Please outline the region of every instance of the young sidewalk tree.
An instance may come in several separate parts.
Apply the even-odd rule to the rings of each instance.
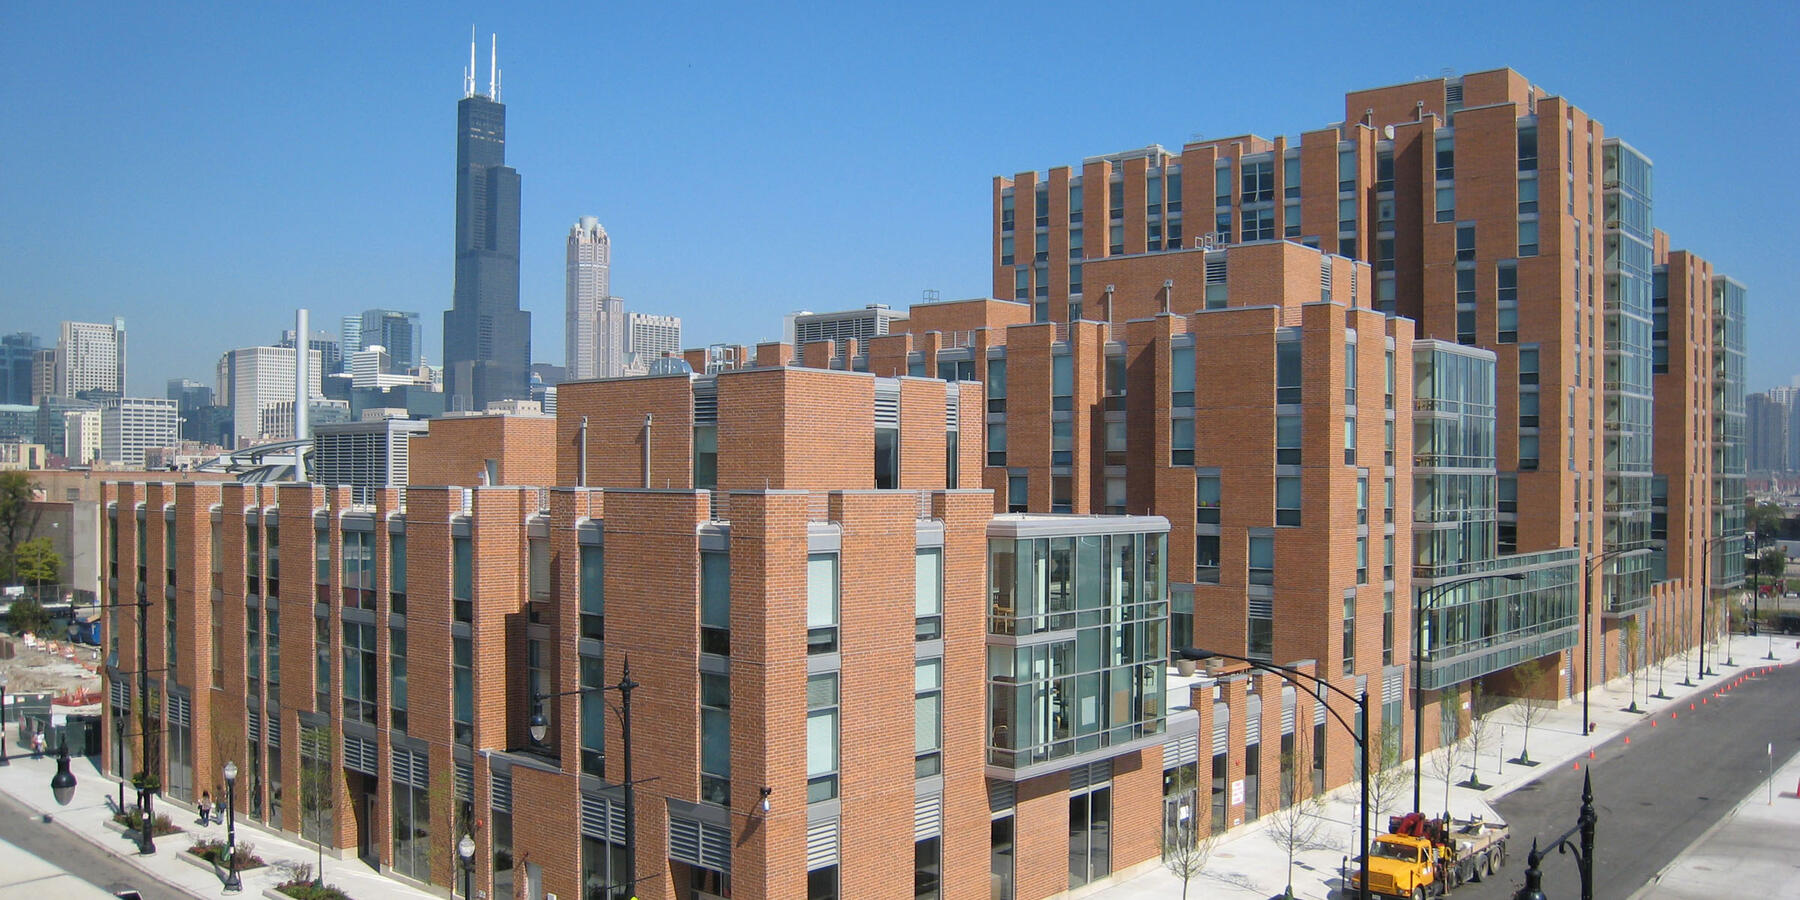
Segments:
[[[1550,690],[1550,671],[1542,658],[1523,663],[1514,670],[1522,694],[1511,707],[1513,720],[1522,727],[1524,733],[1520,755],[1511,762],[1528,766],[1535,765],[1529,757],[1528,744],[1531,727],[1545,720],[1554,702],[1542,696]]]
[[[323,843],[333,822],[337,796],[336,783],[331,763],[331,751],[333,738],[331,725],[304,728],[301,737],[300,805],[304,828],[310,829],[318,852],[314,885],[321,884],[323,879]]]
[[[1180,838],[1165,841],[1163,851],[1163,865],[1171,874],[1180,879],[1182,886],[1182,900],[1186,900],[1190,881],[1200,875],[1207,866],[1220,838],[1220,832],[1209,829],[1205,835],[1195,835],[1193,824],[1180,828]]]
[[[1640,622],[1636,616],[1626,620],[1624,624],[1626,665],[1629,670],[1631,697],[1627,712],[1640,712],[1637,704],[1638,670],[1642,662],[1642,653],[1639,645],[1642,633]]]
[[[1468,764],[1470,768],[1470,775],[1466,785],[1477,790],[1486,789],[1479,777],[1479,767],[1482,749],[1492,731],[1493,716],[1499,708],[1498,702],[1482,688],[1479,682],[1471,683],[1470,692],[1471,714],[1470,725],[1465,741],[1468,751]]]
[[[1372,766],[1369,795],[1370,813],[1374,823],[1381,823],[1398,808],[1410,788],[1410,777],[1404,766],[1401,730],[1399,723],[1384,723],[1380,752],[1371,760]]]
[[[1295,774],[1292,788],[1293,802],[1267,817],[1265,831],[1287,855],[1287,883],[1284,898],[1293,899],[1292,872],[1297,852],[1319,846],[1318,837],[1325,822],[1325,801],[1323,795],[1314,791],[1311,777],[1302,778]],[[1290,749],[1282,763],[1284,771],[1298,772],[1303,764],[1310,771],[1312,757],[1310,728],[1296,727]]]

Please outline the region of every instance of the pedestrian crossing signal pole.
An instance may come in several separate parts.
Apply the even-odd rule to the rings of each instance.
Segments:
[[[1772,781],[1772,758],[1773,746],[1771,741],[1767,746],[1767,765],[1768,797],[1768,805],[1772,805],[1773,796]]]

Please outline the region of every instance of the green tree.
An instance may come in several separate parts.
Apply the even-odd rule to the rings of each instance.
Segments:
[[[1533,764],[1529,758],[1528,743],[1531,728],[1545,719],[1555,704],[1555,700],[1546,697],[1553,689],[1552,673],[1543,659],[1538,658],[1519,665],[1514,670],[1519,689],[1519,697],[1512,707],[1513,720],[1524,729],[1520,755],[1513,762],[1528,766]]]
[[[50,616],[35,597],[21,597],[14,600],[8,613],[8,623],[15,634],[30,634],[44,635],[50,627]]]
[[[333,729],[328,725],[303,728],[300,776],[300,808],[303,830],[315,843],[318,854],[314,885],[322,884],[323,871],[323,845],[334,823],[337,795],[337,783],[332,767]]]
[[[61,571],[62,561],[49,537],[38,537],[20,543],[13,552],[13,560],[16,578],[35,585],[57,582]]]
[[[18,545],[18,537],[29,504],[33,497],[34,487],[25,473],[16,471],[0,472],[0,541],[4,542],[0,549],[0,576],[11,582],[14,577],[14,552]]]
[[[1759,542],[1765,543],[1776,538],[1779,534],[1785,517],[1782,508],[1773,502],[1763,502],[1759,503],[1746,499],[1746,527],[1757,534]]]

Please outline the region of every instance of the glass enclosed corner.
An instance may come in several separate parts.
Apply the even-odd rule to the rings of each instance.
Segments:
[[[989,695],[988,764],[1014,770],[1048,771],[1106,757],[1137,740],[1159,735],[1165,728],[1164,677],[1168,651],[1168,593],[1165,573],[1167,533],[1087,533],[1063,536],[989,538],[990,605],[988,651]]]

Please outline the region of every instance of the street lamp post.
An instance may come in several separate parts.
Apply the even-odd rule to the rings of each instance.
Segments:
[[[1701,677],[1717,674],[1706,667],[1706,645],[1708,637],[1707,614],[1710,605],[1711,591],[1710,557],[1713,546],[1736,538],[1732,534],[1712,538],[1703,544],[1700,576],[1703,590],[1700,614],[1699,668]]]
[[[4,682],[0,682],[0,766],[10,765],[7,754],[5,733],[6,715],[6,694],[7,686]]]
[[[1630,547],[1603,552],[1588,559],[1584,566],[1581,588],[1583,622],[1581,638],[1582,654],[1583,711],[1582,732],[1584,736],[1590,735],[1592,722],[1589,711],[1589,696],[1591,692],[1591,617],[1592,611],[1591,584],[1594,566],[1608,559],[1643,551],[1644,548]]]
[[[458,853],[462,861],[463,875],[463,897],[468,898],[472,897],[471,884],[473,864],[472,860],[476,847],[474,840],[470,834],[464,833],[457,845]]]
[[[548,723],[540,708],[544,701],[566,696],[580,695],[596,691],[617,690],[621,697],[620,717],[623,758],[623,796],[625,825],[626,889],[635,894],[637,886],[635,781],[633,775],[632,731],[632,692],[641,685],[631,677],[629,655],[625,655],[620,681],[612,685],[600,685],[553,693],[534,692],[532,699],[533,711],[528,723],[530,737],[534,743],[541,744],[547,735]]]
[[[148,667],[147,619],[150,602],[147,595],[133,602],[82,604],[80,608],[108,609],[134,607],[138,610],[137,633],[137,671],[133,673],[114,673],[114,675],[137,674],[139,683],[139,707],[137,711],[140,718],[139,734],[141,738],[140,772],[148,779],[150,775],[151,745],[151,733],[148,727],[149,693],[148,675],[153,671],[166,671],[166,667],[160,670],[153,670]],[[144,823],[140,833],[140,853],[147,855],[155,852],[152,834],[154,791],[140,785],[137,790],[139,800],[138,807]],[[123,787],[121,782],[120,805],[123,812]],[[125,778],[122,770],[119,778]],[[122,747],[120,757],[122,764]]]
[[[1254,668],[1277,674],[1290,681],[1297,677],[1323,687],[1356,704],[1360,715],[1361,728],[1353,727],[1329,704],[1325,707],[1355,739],[1361,755],[1359,853],[1359,860],[1366,874],[1369,848],[1370,763],[1367,731],[1368,723],[1368,695],[1366,690],[1353,694],[1316,675],[1291,667],[1232,654],[1190,647],[1178,649],[1177,654],[1184,659],[1199,661],[1217,657],[1244,663]],[[1359,881],[1357,892],[1358,900],[1370,900],[1369,880],[1365,874]]]
[[[1552,850],[1573,854],[1575,858],[1581,883],[1580,900],[1593,900],[1593,853],[1598,815],[1592,803],[1591,770],[1585,774],[1582,800],[1577,825],[1559,837],[1547,847],[1540,850],[1535,839],[1528,855],[1524,885],[1514,894],[1514,900],[1548,900],[1541,888],[1541,861]],[[1579,844],[1571,843],[1571,838],[1579,835]]]
[[[242,890],[241,880],[238,872],[235,848],[235,784],[238,774],[238,768],[234,761],[228,761],[223,768],[223,774],[227,787],[228,861],[228,874],[223,888],[230,893]]]
[[[1415,813],[1422,811],[1422,769],[1421,765],[1423,721],[1423,644],[1425,611],[1433,606],[1442,595],[1452,589],[1469,585],[1490,578],[1499,577],[1511,581],[1522,581],[1525,577],[1517,572],[1500,575],[1489,573],[1459,579],[1429,587],[1419,592],[1413,615],[1414,626],[1413,649],[1414,663],[1413,682],[1414,704],[1414,748],[1413,805]]]

